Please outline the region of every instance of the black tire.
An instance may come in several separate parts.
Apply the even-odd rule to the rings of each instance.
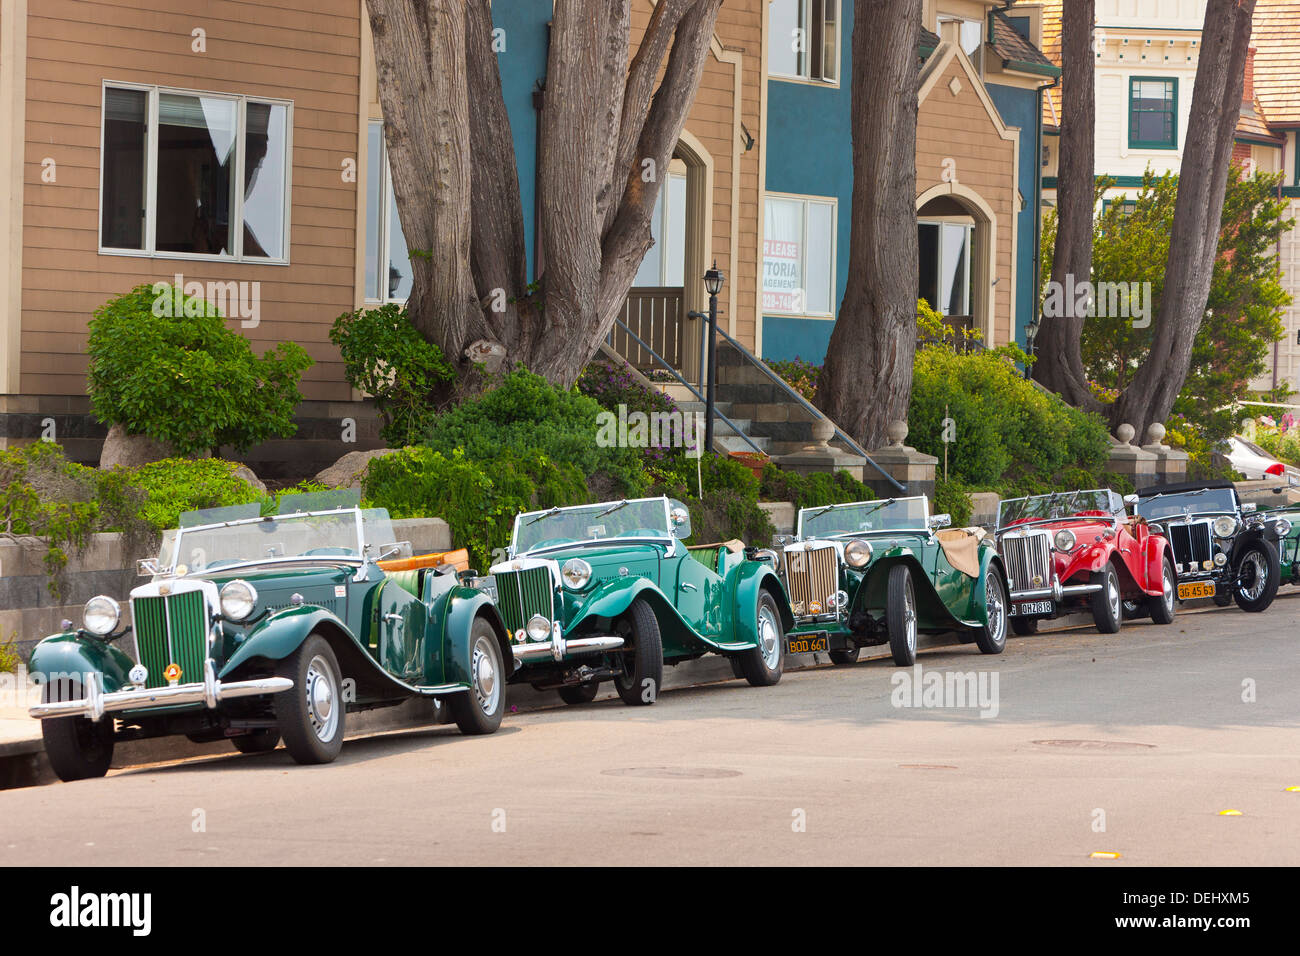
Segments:
[[[237,751],[244,754],[255,754],[273,751],[279,744],[281,736],[278,728],[257,729],[243,735],[231,738],[232,743]]]
[[[346,714],[341,692],[342,683],[336,657],[329,643],[320,634],[311,634],[294,652],[279,662],[276,674],[294,681],[293,689],[273,695],[273,706],[286,749],[298,764],[321,764],[331,762],[337,758],[343,743]]]
[[[1221,587],[1216,587],[1216,592],[1211,599],[1216,606],[1221,608],[1230,606],[1233,602],[1233,598],[1232,589],[1224,591]]]
[[[471,627],[470,640],[470,686],[467,691],[449,696],[446,700],[453,719],[463,735],[482,735],[494,733],[500,726],[504,713],[506,692],[505,671],[502,661],[502,652],[495,630],[485,617],[476,617]]]
[[[110,766],[114,750],[113,719],[105,715],[98,723],[85,717],[59,717],[42,719],[41,728],[46,756],[56,775],[65,782],[103,777]],[[61,682],[56,693],[54,685],[46,685],[43,695],[44,702],[75,700],[82,698],[81,685],[69,682]]]
[[[616,625],[624,639],[624,649],[617,655],[622,663],[622,673],[615,678],[616,689],[623,702],[630,706],[646,706],[654,703],[662,687],[663,661],[662,639],[656,615],[645,599],[636,598]]]
[[[768,591],[764,590],[759,593],[756,610],[756,624],[759,646],[742,653],[739,658],[745,678],[751,686],[772,686],[779,683],[783,672],[785,643],[785,636],[777,603]]]
[[[829,650],[829,656],[834,665],[841,666],[845,666],[854,664],[858,662],[861,648],[856,646],[840,650]]]
[[[1001,654],[1006,647],[1009,604],[1006,585],[1001,572],[995,567],[990,567],[985,579],[988,625],[974,630],[975,642],[983,654]]]
[[[915,664],[917,643],[917,621],[915,596],[909,566],[897,563],[890,570],[887,585],[886,621],[890,647],[894,662],[898,666],[911,666]]]
[[[1109,561],[1104,569],[1091,575],[1091,583],[1101,585],[1101,589],[1091,594],[1089,601],[1095,624],[1099,632],[1105,634],[1114,634],[1120,630],[1122,618],[1121,611],[1121,593],[1118,574],[1113,564]]]
[[[1163,592],[1161,596],[1148,598],[1145,606],[1155,624],[1166,625],[1173,623],[1176,612],[1176,575],[1171,558],[1166,554],[1162,561],[1162,588]]]
[[[565,704],[574,705],[580,705],[589,703],[593,701],[599,690],[598,682],[593,681],[587,683],[559,688],[559,695]]]
[[[1038,633],[1039,625],[1039,618],[1013,617],[1010,620],[1011,631],[1018,636],[1029,636]]]
[[[1280,582],[1280,562],[1276,548],[1270,541],[1261,538],[1247,544],[1238,557],[1237,572],[1239,584],[1233,587],[1232,596],[1242,610],[1253,613],[1261,612],[1271,605],[1276,595]],[[1253,561],[1257,556],[1258,562]]]

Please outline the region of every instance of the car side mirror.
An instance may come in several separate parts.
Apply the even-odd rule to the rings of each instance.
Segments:
[[[669,517],[673,536],[681,541],[691,536],[691,530],[690,513],[686,506],[680,501],[674,499],[669,501]]]
[[[1243,503],[1241,506],[1242,514],[1248,514],[1255,513],[1258,507],[1257,503],[1252,502],[1248,503]]]
[[[1123,497],[1124,504],[1128,506],[1136,506],[1139,501],[1139,496],[1135,494],[1128,494]]]
[[[950,514],[939,514],[929,517],[929,528],[933,531],[951,526],[952,520]]]

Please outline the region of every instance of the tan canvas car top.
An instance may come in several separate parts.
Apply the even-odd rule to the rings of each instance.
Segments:
[[[979,574],[979,566],[978,545],[984,534],[983,529],[947,529],[937,532],[936,538],[950,564],[956,569],[970,577],[977,578]]]

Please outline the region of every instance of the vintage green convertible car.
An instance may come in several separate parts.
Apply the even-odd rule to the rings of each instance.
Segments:
[[[44,683],[43,702],[30,709],[41,720],[46,752],[54,770],[64,781],[104,775],[110,765],[115,741],[184,733],[196,742],[229,738],[242,753],[268,751],[283,737],[287,751],[299,764],[332,762],[341,750],[347,711],[395,704],[415,696],[444,701],[464,734],[495,732],[504,711],[505,684],[513,669],[507,635],[489,595],[463,585],[449,559],[465,564],[464,552],[409,557],[410,544],[396,542],[387,511],[358,508],[355,493],[349,505],[320,507],[307,496],[285,496],[276,515],[260,516],[256,504],[181,515],[181,527],[165,533],[159,558],[140,562],[150,581],[133,589],[129,597],[132,625],[123,627],[123,608],[111,596],[96,596],[86,604],[81,628],[65,621],[63,631],[41,641],[31,654],[30,669]]]
[[[783,632],[792,622],[788,602],[770,560],[755,560],[756,553],[737,542],[686,547],[681,541],[691,535],[689,512],[680,502],[654,497],[524,513],[516,517],[508,559],[491,567],[491,576],[474,582],[495,595],[498,609],[511,634],[513,657],[521,667],[514,678],[540,689],[557,688],[564,702],[576,704],[592,701],[601,681],[612,680],[622,701],[630,705],[653,704],[662,684],[663,667],[714,652],[731,658],[734,672],[756,686],[777,684],[783,671]]]
[[[888,643],[897,666],[910,666],[915,662],[918,632],[935,633],[955,631],[987,654],[1001,653],[1005,646],[1008,615],[1006,573],[992,540],[979,529],[945,529],[950,522],[948,515],[929,516],[927,498],[918,496],[801,509],[793,542],[784,543],[780,568],[797,624],[787,637],[790,652],[828,651],[834,664],[855,663],[861,647]]]
[[[1289,532],[1277,542],[1280,562],[1280,583],[1286,585],[1300,585],[1300,506],[1287,505],[1267,509],[1266,514],[1267,518],[1281,518],[1289,523]]]

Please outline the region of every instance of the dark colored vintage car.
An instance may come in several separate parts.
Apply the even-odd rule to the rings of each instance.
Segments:
[[[1169,540],[1178,577],[1179,600],[1210,598],[1221,607],[1235,601],[1244,611],[1261,612],[1271,605],[1280,583],[1279,545],[1293,530],[1287,518],[1258,512],[1256,504],[1240,502],[1235,485],[1227,480],[1146,487],[1138,492],[1135,511]]]
[[[682,541],[691,534],[689,512],[679,501],[655,497],[529,512],[516,517],[508,559],[491,567],[491,576],[477,582],[494,594],[500,614],[511,634],[511,649],[520,669],[514,678],[540,689],[557,689],[565,703],[576,704],[592,701],[602,681],[613,681],[620,697],[629,705],[653,704],[661,687],[664,663],[675,664],[714,652],[730,658],[736,673],[757,686],[777,684],[783,671],[784,631],[792,622],[786,595],[772,567],[737,541],[687,547]]]
[[[80,628],[67,621],[62,632],[43,639],[31,654],[30,671],[44,679],[44,702],[30,709],[41,720],[46,751],[54,771],[64,780],[101,776],[108,770],[116,741],[182,734],[197,742],[229,738],[242,753],[272,750],[282,737],[288,752],[299,764],[332,762],[342,747],[347,712],[399,703],[414,696],[444,701],[464,734],[495,732],[503,715],[506,682],[513,668],[506,632],[488,595],[462,584],[451,561],[467,564],[464,552],[409,557],[409,544],[396,542],[387,511],[350,506],[317,508],[302,496],[285,496],[276,515],[260,516],[256,504],[181,515],[181,527],[165,533],[159,558],[140,562],[150,579],[129,593],[130,627],[117,600],[104,594],[87,602]]]
[[[945,529],[950,520],[947,515],[928,516],[928,499],[918,496],[800,509],[793,542],[783,544],[780,567],[797,625],[787,636],[790,652],[827,651],[834,664],[855,663],[862,647],[888,643],[896,665],[910,667],[916,660],[918,633],[954,632],[987,654],[998,654],[1005,648],[1008,600],[1002,561],[981,529]]]
[[[1019,635],[1034,633],[1039,621],[1073,612],[1090,611],[1099,632],[1117,633],[1124,618],[1148,612],[1157,623],[1168,624],[1175,618],[1177,573],[1165,538],[1152,530],[1142,518],[1129,518],[1122,497],[1107,488],[1009,499],[1000,503],[996,530],[999,548],[1011,577],[1012,629]]]

